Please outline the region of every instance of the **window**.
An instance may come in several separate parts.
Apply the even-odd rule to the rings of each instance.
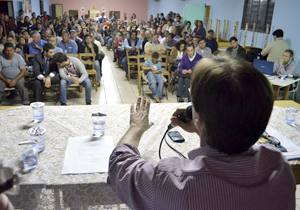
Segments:
[[[267,24],[269,24],[269,26],[271,26],[274,8],[275,4],[275,0],[245,0],[243,15],[241,30],[245,30],[246,23],[248,23],[248,29],[249,31],[253,30],[253,24],[256,23],[255,31],[257,32],[261,32],[265,33]]]

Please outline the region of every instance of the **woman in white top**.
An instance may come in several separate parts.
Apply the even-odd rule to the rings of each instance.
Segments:
[[[189,34],[192,34],[191,22],[189,21],[187,21],[185,27],[182,31],[182,35],[183,37],[183,33],[186,32]]]
[[[165,31],[168,31],[168,33],[172,33],[173,28],[171,20],[168,20],[167,24],[164,25],[162,29],[163,34]]]

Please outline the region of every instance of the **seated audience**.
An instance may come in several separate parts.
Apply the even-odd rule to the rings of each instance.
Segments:
[[[60,83],[60,102],[62,106],[67,105],[67,86],[71,85],[72,84],[79,85],[83,85],[85,88],[85,95],[86,105],[91,105],[91,91],[92,87],[90,79],[88,78],[88,74],[85,68],[85,67],[79,59],[75,57],[67,57],[67,55],[63,53],[58,53],[53,56],[53,62],[57,64],[59,69],[59,73],[61,78]]]
[[[92,53],[95,57],[95,69],[97,73],[97,86],[99,87],[100,85],[101,77],[100,62],[98,61],[99,57],[99,53],[98,46],[92,42],[92,38],[91,34],[87,33],[84,37],[84,41],[78,46],[78,53]],[[84,59],[88,60],[92,60],[92,58],[87,57]]]
[[[23,31],[21,34],[25,36],[25,43],[29,45],[33,40],[29,35],[27,31]]]
[[[32,40],[33,40],[29,45],[29,54],[40,54],[42,52],[43,48],[43,46],[44,46],[46,42],[47,43],[46,41],[41,39],[41,36],[39,32],[35,31],[31,33]]]
[[[61,48],[65,54],[77,54],[78,48],[77,44],[74,41],[70,40],[69,33],[67,32],[63,32],[62,35],[62,41],[60,41],[57,45],[57,47]]]
[[[269,43],[266,47],[266,48],[262,50],[261,55],[264,56],[268,55],[267,60],[267,61],[276,62],[280,60],[284,51],[291,48],[290,47],[289,44],[283,40],[284,32],[280,29],[273,31],[274,41],[274,42]]]
[[[195,36],[199,38],[206,38],[206,31],[203,26],[203,22],[200,20],[198,20],[197,24],[197,28],[194,29],[193,34]]]
[[[25,105],[29,105],[30,103],[28,97],[28,90],[26,86],[25,85],[25,81],[24,77],[26,73],[26,64],[23,58],[19,55],[15,53],[14,45],[11,43],[7,43],[4,45],[4,49],[3,54],[0,58],[0,105],[1,103],[1,97],[6,87],[7,88],[16,88],[20,95],[22,100],[22,104]]]
[[[143,39],[143,43],[140,39],[142,48],[140,48],[140,54],[143,54],[144,52],[144,48],[146,44],[147,43],[151,40],[152,36],[152,35],[151,31],[147,29],[145,33],[145,38]]]
[[[7,36],[2,36],[1,38],[0,51],[0,55],[2,55],[4,48],[4,46],[7,41]]]
[[[162,74],[162,69],[161,64],[162,63],[158,62],[159,54],[158,52],[153,52],[152,57],[152,59],[147,59],[145,63],[142,68],[143,72],[147,77],[149,86],[152,92],[152,96],[156,103],[161,103],[162,94],[163,90],[164,82]]]
[[[113,151],[110,157],[107,183],[116,189],[118,197],[132,209],[191,209],[195,210],[204,209],[214,210],[219,209],[254,209],[291,210],[295,209],[295,193],[296,187],[294,175],[290,165],[279,150],[272,146],[254,145],[266,129],[273,107],[273,93],[269,81],[257,70],[253,66],[235,58],[217,57],[210,59],[202,59],[195,68],[191,81],[191,91],[193,112],[192,121],[185,123],[179,119],[178,115],[183,115],[186,109],[177,109],[171,119],[171,123],[180,127],[188,132],[198,134],[200,141],[199,146],[187,154],[187,159],[176,157],[164,158],[157,162],[149,162],[144,158],[150,155],[145,147],[143,155],[139,152],[138,147],[145,130],[150,135],[153,123],[149,121],[150,100],[139,98],[135,107],[131,105],[130,126]]]
[[[292,50],[285,50],[281,59],[278,61],[274,63],[274,71],[273,69],[274,74],[281,75],[292,75],[294,74],[296,70],[296,65],[294,61],[293,63],[293,56],[294,54]]]
[[[172,31],[173,35],[174,33],[174,38],[173,39],[177,42],[182,38],[177,34],[177,30],[175,27]]]
[[[218,50],[218,44],[216,40],[216,39],[213,38],[214,34],[214,31],[213,30],[209,30],[207,35],[206,42],[206,46],[210,48],[212,52],[213,53]]]
[[[172,33],[172,31],[174,27],[172,26],[172,22],[173,21],[169,20],[168,19],[167,24],[164,25],[162,29],[163,34],[165,31],[168,31],[168,33]]]
[[[182,31],[182,35],[183,37],[183,33],[186,32],[189,34],[192,34],[191,23],[190,21],[187,21],[185,26],[183,30]]]
[[[199,43],[199,38],[198,37],[194,37],[192,38],[192,42],[193,44],[195,49],[198,47]]]
[[[202,56],[202,58],[210,58],[212,53],[210,48],[206,47],[206,42],[204,38],[200,38],[198,47],[196,48],[195,52]]]
[[[95,37],[95,41],[96,40],[100,42],[103,47],[104,43],[102,36],[101,35],[101,34],[96,32],[95,27],[89,27],[89,32],[92,34],[93,33]]]
[[[137,51],[140,50],[140,41],[137,37],[137,31],[134,30],[130,32],[130,38],[125,38],[124,45],[126,50],[130,51],[129,54],[130,55],[137,55]],[[124,70],[126,73],[126,77],[128,73],[128,66],[127,57],[125,56],[122,60],[122,62],[121,62]],[[124,54],[126,55],[126,53]]]
[[[19,54],[20,56],[24,57],[24,55],[21,49],[16,47],[15,41],[12,36],[8,35],[10,36],[7,36],[7,40],[6,43],[10,43],[13,44],[14,50],[15,48],[15,53]]]
[[[54,47],[54,54],[59,53],[57,52],[62,52],[64,51],[60,48],[55,46],[57,45],[56,38],[54,36],[50,36],[48,39],[48,43],[51,43]]]
[[[58,69],[56,63],[52,62],[52,59],[54,55],[54,51],[55,47],[50,43],[46,43],[43,47],[43,53],[39,54],[36,54],[33,66],[33,72],[35,79],[33,83],[33,87],[34,99],[35,102],[41,101],[42,93],[42,92],[45,86],[45,88],[50,88],[52,84],[58,84],[60,80]]]
[[[116,44],[116,48],[115,57],[119,59],[120,56],[121,60],[126,56],[126,55],[124,51],[125,47],[125,38],[127,37],[127,33],[126,32],[122,32],[124,33],[121,33],[121,37],[117,40]]]
[[[77,45],[78,46],[82,41],[82,39],[78,37],[78,33],[74,30],[71,30],[70,33],[70,40],[74,41]]]
[[[167,35],[167,37],[166,41],[165,39],[163,43],[165,47],[167,50],[171,50],[174,49],[177,42],[172,38],[174,38],[174,34],[170,33]]]
[[[246,60],[246,53],[245,49],[238,44],[238,39],[235,37],[231,37],[229,40],[231,47],[230,47],[226,49],[226,53],[234,57],[239,57],[245,60]]]
[[[177,27],[181,26],[179,27],[183,27],[183,25],[181,21],[181,17],[179,16],[180,15],[176,16],[176,21],[173,22],[173,26]]]
[[[184,97],[188,97],[188,102],[191,102],[190,94],[189,90],[190,86],[190,79],[192,74],[194,70],[194,67],[197,63],[202,57],[202,56],[196,53],[195,54],[195,50],[194,45],[190,44],[186,45],[186,50],[187,54],[182,57],[179,67],[177,76],[180,78],[178,78],[178,82],[177,97],[179,98],[179,102],[184,102]],[[183,94],[183,90],[185,90],[184,96]]]
[[[172,50],[169,57],[169,63],[172,65],[171,70],[173,72],[177,69],[183,56],[186,54],[186,50],[185,49],[187,44],[184,40],[180,40],[176,45],[177,46],[173,49]]]
[[[158,35],[156,34],[150,34],[149,37],[150,41],[148,41],[145,45],[145,54],[148,56],[145,58],[150,59],[154,52],[156,52],[160,55],[162,55],[166,54],[166,50],[163,44],[158,42]]]

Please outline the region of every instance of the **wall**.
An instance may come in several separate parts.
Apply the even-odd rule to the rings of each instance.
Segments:
[[[96,1],[92,0],[86,0],[82,1],[78,0],[63,0],[65,1],[57,0],[50,0],[50,5],[53,4],[63,4],[63,9],[64,11],[69,10],[78,10],[78,14],[79,16],[83,15],[88,14],[88,10],[91,10],[92,6],[96,6],[96,10],[101,10],[102,7],[105,7],[106,9],[105,15],[108,16],[110,10],[111,11],[120,11],[121,13],[121,19],[124,19],[124,13],[126,13],[128,19],[129,19],[133,12],[137,15],[137,20],[146,20],[147,18],[148,5],[148,0],[113,0],[115,1],[100,0]],[[85,12],[81,12],[80,10],[81,6],[85,8]],[[154,0],[149,0],[149,1],[153,1]]]
[[[157,12],[166,14],[172,11],[177,13],[183,14],[184,6],[187,3],[206,3],[211,6],[210,13],[210,18],[213,19],[212,29],[215,30],[216,24],[216,19],[221,19],[220,34],[221,36],[223,33],[223,26],[224,20],[230,20],[228,38],[233,35],[234,22],[239,21],[239,28],[237,38],[242,46],[244,42],[244,30],[240,30],[243,13],[244,4],[244,0],[232,0],[228,1],[220,0],[188,0],[184,1],[178,0],[162,0],[158,2],[154,2],[153,0],[149,0],[148,9],[148,18],[151,14],[155,15]],[[268,43],[272,42],[273,40],[272,32],[277,29],[281,29],[284,30],[284,38],[289,44],[295,55],[294,60],[297,66],[296,73],[300,73],[300,41],[297,31],[300,20],[299,12],[300,4],[300,0],[289,0],[288,3],[284,0],[276,0],[273,17],[273,20],[270,29],[270,34],[268,37]],[[254,47],[263,48],[265,37],[265,33],[255,33]],[[251,46],[252,32],[247,32],[246,46]],[[298,100],[300,101],[300,88],[296,95]]]
[[[40,15],[40,4],[39,0],[31,0],[31,4],[32,12],[35,12],[37,16]]]

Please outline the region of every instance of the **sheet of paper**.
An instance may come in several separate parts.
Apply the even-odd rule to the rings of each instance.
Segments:
[[[272,127],[271,126],[267,126],[266,130],[269,134],[270,135],[275,137],[280,140],[281,145],[285,147],[287,150],[287,152],[282,152],[282,153],[286,158],[287,160],[291,160],[300,158],[300,147],[298,146],[290,140],[288,139]]]
[[[91,173],[104,172],[108,172],[109,158],[114,148],[113,137],[111,136],[102,136],[101,138],[97,138],[90,136],[83,137],[77,137],[69,138],[65,155],[63,167],[62,174],[70,174]]]

